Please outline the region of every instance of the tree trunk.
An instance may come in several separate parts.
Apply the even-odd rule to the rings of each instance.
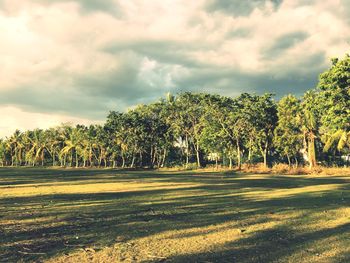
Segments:
[[[92,149],[90,146],[89,153],[89,163],[91,168],[93,163],[92,160],[92,156],[93,158],[92,153]]]
[[[252,145],[251,147],[252,143],[252,138],[250,138],[250,140],[248,152],[248,163],[251,164],[252,152]]]
[[[74,167],[78,168],[79,166],[78,158],[78,154],[76,150],[75,153],[76,166]]]
[[[157,159],[157,167],[158,169],[161,165],[162,160],[162,156],[160,152]]]
[[[153,152],[152,164],[152,168],[153,168],[156,161],[157,153],[157,149],[156,146]]]
[[[122,156],[122,168],[126,167],[125,166],[125,158],[123,154]]]
[[[229,168],[231,171],[232,167],[232,158],[230,155],[229,160]]]
[[[308,148],[309,160],[309,164],[310,168],[312,168],[316,167],[317,163],[316,160],[315,143],[315,139],[314,141],[315,136],[312,131],[309,136],[308,143]]]
[[[143,156],[141,150],[139,154],[140,159],[139,162],[139,166],[142,167],[143,165]]]
[[[189,148],[188,137],[187,134],[185,138],[186,146],[186,166],[184,167],[188,168],[189,160]]]
[[[196,143],[194,145],[196,153],[196,155],[197,167],[200,168],[202,167],[201,163],[201,159],[199,158],[201,158],[200,153],[199,143],[197,140]]]
[[[164,167],[166,158],[167,150],[168,149],[164,149],[163,157],[162,160],[161,167]]]
[[[101,169],[103,157],[103,151],[101,148],[100,152],[99,161],[99,166]]]
[[[133,168],[134,167],[135,157],[133,153],[132,161],[130,167],[131,168]]]
[[[290,154],[285,155],[287,156],[288,164],[289,168],[291,165],[291,161],[289,155]]]
[[[238,139],[236,144],[237,148],[237,166],[238,170],[241,170],[241,152],[240,147]]]
[[[152,169],[153,167],[153,146],[151,147],[150,156],[150,165]]]
[[[265,167],[267,168],[268,167],[267,160],[267,149],[264,149],[263,152],[264,166]]]
[[[73,151],[71,151],[71,157],[70,162],[70,166],[73,167]]]
[[[264,167],[266,167],[267,169],[268,165],[267,161],[268,157],[268,143],[266,140],[264,148],[261,146],[260,145],[260,150],[263,157],[264,163]]]

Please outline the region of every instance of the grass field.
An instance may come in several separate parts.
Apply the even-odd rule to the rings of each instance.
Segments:
[[[104,170],[18,169],[2,168],[0,172],[0,262],[208,262],[350,262],[350,176],[270,175],[181,172],[131,171]]]

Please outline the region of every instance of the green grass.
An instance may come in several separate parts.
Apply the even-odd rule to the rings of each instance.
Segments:
[[[205,172],[166,172],[142,171],[46,169],[26,168],[1,168],[0,173],[0,262],[192,262],[350,262],[350,176],[289,176],[242,174],[229,174]]]

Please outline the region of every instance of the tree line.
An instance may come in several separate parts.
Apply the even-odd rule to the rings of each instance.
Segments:
[[[350,56],[346,55],[344,59],[332,59],[332,67],[320,75],[317,87],[307,92],[300,98],[293,95],[288,95],[275,102],[272,94],[259,95],[244,93],[234,98],[215,94],[184,92],[174,96],[170,94],[154,103],[139,106],[126,112],[110,112],[104,124],[87,126],[63,124],[56,128],[30,130],[22,132],[17,130],[10,136],[0,140],[0,166],[33,166],[42,165],[81,167],[159,167],[181,165],[202,167],[208,164],[224,165],[232,168],[235,164],[239,169],[243,163],[253,163],[262,162],[267,166],[277,163],[288,163],[288,165],[307,165],[313,167],[320,163],[327,165],[342,164],[341,156],[349,155],[350,149]]]

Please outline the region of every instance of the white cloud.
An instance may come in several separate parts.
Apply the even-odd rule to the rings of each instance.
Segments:
[[[151,2],[140,0],[110,0],[101,2],[77,0],[0,0],[0,55],[1,63],[0,104],[2,108],[10,106],[16,113],[16,120],[24,119],[28,115],[44,120],[36,123],[40,127],[50,122],[48,117],[39,117],[43,114],[61,120],[70,116],[86,119],[102,119],[110,109],[122,110],[137,103],[154,100],[168,91],[200,90],[213,91],[233,96],[243,91],[274,92],[282,94],[291,90],[300,93],[314,85],[318,73],[326,68],[330,57],[343,56],[349,49],[350,22],[346,12],[350,7],[345,0],[306,1],[298,0],[275,1],[278,5],[268,1],[253,1],[248,5],[241,5],[233,12],[234,5],[229,1],[221,1],[217,9],[207,9],[214,0],[187,1],[183,0],[155,0]],[[15,129],[17,125],[24,128],[31,127],[27,122],[18,123],[8,120],[7,130]]]
[[[93,121],[88,119],[71,117],[71,116],[55,114],[47,114],[26,112],[19,109],[15,107],[8,106],[2,107],[1,105],[0,109],[1,115],[0,134],[0,138],[7,136],[14,132],[16,128],[22,131],[27,129],[44,128],[48,128],[57,126],[63,123],[79,124],[88,125],[92,123],[99,124],[102,122],[100,121]]]

